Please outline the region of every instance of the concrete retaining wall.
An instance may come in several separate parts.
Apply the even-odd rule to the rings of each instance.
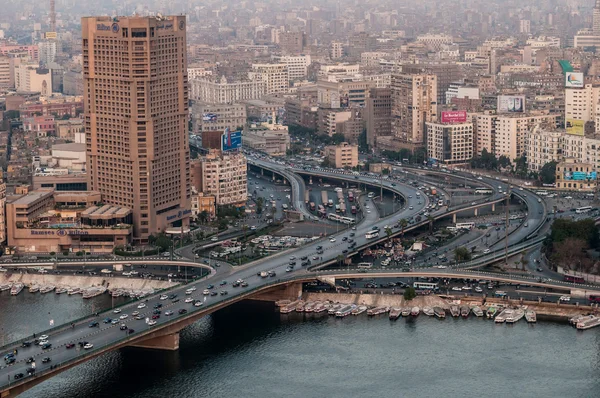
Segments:
[[[31,284],[65,286],[84,288],[96,286],[103,286],[113,288],[124,288],[136,290],[142,290],[150,288],[156,290],[169,288],[178,284],[172,282],[134,278],[112,277],[88,276],[58,275],[29,274],[11,273],[4,273],[0,275],[0,283],[17,282],[24,283],[27,287]]]

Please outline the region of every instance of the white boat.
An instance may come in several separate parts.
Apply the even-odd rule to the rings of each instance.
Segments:
[[[451,314],[453,317],[457,317],[460,316],[460,311],[459,306],[455,305],[451,305],[453,306],[450,306],[450,310]]]
[[[600,317],[597,317],[592,315],[591,317],[585,320],[581,321],[580,321],[576,324],[576,328],[579,330],[586,330],[600,325]]]
[[[343,305],[341,304],[334,304],[336,305],[332,305],[328,310],[328,314],[331,315],[335,315],[335,314],[338,310],[342,308]]]
[[[411,310],[411,315],[414,316],[418,316],[420,313],[420,308],[418,306],[414,306]]]
[[[318,303],[314,306],[313,311],[315,313],[321,313],[327,311],[328,311],[328,305],[327,305],[324,303]]]
[[[36,284],[33,284],[29,286],[28,291],[31,293],[35,293],[40,291],[40,286]]]
[[[524,317],[525,313],[525,311],[521,309],[518,309],[513,311],[510,315],[506,317],[506,323],[510,324],[518,322],[518,321]]]
[[[424,307],[423,309],[423,313],[428,316],[433,316],[435,313],[433,309],[434,308],[428,307]]]
[[[66,293],[68,289],[65,287],[57,287],[55,291],[56,294],[59,294]]]
[[[15,283],[12,287],[10,292],[12,296],[13,295],[18,295],[23,289],[24,285],[21,283]]]
[[[345,317],[351,314],[353,309],[357,306],[351,305],[347,305],[349,306],[345,306],[336,312],[336,317]]]
[[[67,295],[72,295],[82,293],[82,292],[81,288],[77,287],[72,287],[74,288],[69,288],[67,292],[69,294]]]
[[[304,307],[304,312],[308,313],[313,312],[315,304],[317,303],[311,301],[309,302],[307,302]]]
[[[49,286],[44,286],[40,288],[40,293],[44,294],[53,291],[55,288],[54,284]]]
[[[504,309],[500,314],[496,316],[495,321],[497,323],[503,323],[505,322],[507,318],[512,316],[513,310],[509,309]]]
[[[361,306],[357,306],[352,312],[353,315],[359,315],[365,312],[368,308],[368,307],[363,305]]]
[[[83,298],[86,299],[92,298],[100,295],[106,292],[106,288],[101,286],[99,287],[94,287],[88,288],[83,291]]]
[[[527,311],[526,309],[525,315],[526,321],[529,323],[536,323],[537,321],[537,319],[536,312],[532,310],[528,309]]]
[[[397,320],[400,316],[402,312],[402,309],[393,307],[390,311],[389,314],[389,319],[392,320]]]
[[[7,283],[9,284],[4,284],[0,285],[0,291],[4,291],[9,290],[11,289],[12,285],[11,283]]]
[[[476,306],[471,309],[471,310],[475,316],[480,317],[484,316],[483,315],[483,312],[479,306]]]

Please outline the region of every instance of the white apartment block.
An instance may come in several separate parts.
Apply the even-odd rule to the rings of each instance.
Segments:
[[[188,67],[187,69],[188,77],[188,81],[192,80],[193,79],[200,78],[208,76],[210,76],[213,74],[212,70],[208,70],[202,67]]]
[[[585,122],[595,121],[596,119],[600,97],[600,86],[594,86],[590,84],[586,84],[583,88],[565,88],[565,119],[570,119],[581,120]]]
[[[428,158],[432,158],[443,164],[458,164],[465,163],[471,160],[473,156],[473,144],[474,132],[472,123],[459,123],[455,124],[437,123],[426,123],[427,129],[427,153]]]
[[[319,72],[319,77],[325,77],[331,75],[353,75],[358,74],[360,70],[360,66],[357,64],[337,63],[339,64],[327,65],[321,65]]]
[[[13,87],[14,83],[14,75],[12,66],[13,62],[10,57],[0,55],[0,89],[5,88]]]
[[[554,161],[560,161],[562,158],[562,141],[565,134],[564,131],[549,131],[536,127],[527,137],[526,141],[527,167],[529,171],[539,172],[545,164]]]
[[[278,56],[274,57],[276,61],[282,64],[286,64],[288,68],[289,80],[294,81],[299,80],[303,80],[307,77],[308,71],[308,67],[311,63],[311,55],[299,55],[297,56]]]
[[[57,52],[57,41],[44,41],[38,43],[39,61],[45,65],[49,65],[55,61]]]
[[[266,94],[283,93],[287,93],[289,90],[289,82],[290,80],[288,66],[282,62],[277,64],[252,64],[252,70],[250,73],[250,78],[255,81],[264,81],[266,84]]]
[[[52,95],[52,75],[50,69],[40,69],[37,64],[20,64],[14,68],[15,76],[15,88],[20,92],[38,92],[45,96]]]
[[[482,152],[485,149],[489,153],[494,153],[494,140],[496,129],[496,123],[498,116],[494,114],[477,114],[475,118],[475,125],[476,127],[474,145],[474,151],[477,156],[481,156]]]
[[[247,161],[245,156],[240,152],[227,153],[227,152],[221,154],[220,151],[211,151],[209,154],[201,159],[202,181],[202,187],[201,191],[206,195],[216,196],[215,205],[240,205],[245,203],[247,199]]]
[[[597,170],[600,170],[600,139],[563,133],[561,143],[562,154],[564,158],[573,158],[579,163],[589,163],[594,164]]]
[[[527,138],[531,131],[538,125],[542,128],[555,129],[559,115],[555,114],[541,114],[539,115],[529,114],[523,115],[507,115],[499,116],[496,122],[494,141],[494,152],[497,157],[506,156],[512,161],[524,154],[526,150],[526,144]]]
[[[193,105],[191,109],[192,127],[194,133],[197,134],[203,131],[224,131],[227,127],[232,131],[245,125],[247,116],[245,105],[236,103],[232,104],[209,104],[198,102]]]
[[[426,35],[421,35],[416,38],[417,42],[422,42],[430,48],[437,50],[439,50],[442,44],[450,44],[453,42],[453,38],[451,36],[443,34],[424,34]]]
[[[390,54],[386,52],[364,52],[362,53],[361,54],[361,65],[363,66],[370,67],[374,67],[379,66],[380,60],[390,56]]]
[[[341,42],[334,41],[331,43],[330,54],[331,59],[337,59],[341,58],[344,54],[343,47],[343,43]]]
[[[258,99],[267,94],[267,83],[261,80],[249,81],[228,82],[224,75],[218,82],[207,78],[199,78],[190,80],[190,98],[204,103],[221,104],[231,104],[245,100]]]
[[[559,48],[561,42],[560,37],[546,36],[540,36],[536,38],[531,38],[526,41],[526,45],[530,46],[535,49],[541,48],[552,47]]]

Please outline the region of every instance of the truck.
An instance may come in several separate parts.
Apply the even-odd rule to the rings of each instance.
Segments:
[[[123,264],[114,264],[113,266],[113,270],[117,272],[122,272],[123,270]]]

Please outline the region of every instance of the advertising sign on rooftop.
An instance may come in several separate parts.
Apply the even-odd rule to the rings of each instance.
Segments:
[[[240,149],[242,146],[242,131],[231,132],[227,128],[222,136],[222,140],[221,147],[222,151],[228,151]]]
[[[568,88],[580,88],[584,87],[584,74],[580,72],[567,72],[565,75],[565,87]]]
[[[467,112],[465,111],[443,111],[441,114],[441,122],[444,123],[465,123],[467,120]]]

